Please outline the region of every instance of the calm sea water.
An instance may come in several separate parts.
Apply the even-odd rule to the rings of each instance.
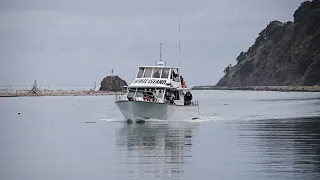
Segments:
[[[28,180],[93,179],[97,180],[114,179],[230,179],[245,180],[252,179],[256,180],[269,179],[320,179],[320,93],[303,93],[232,91],[198,91],[193,94],[200,104],[201,119],[196,121],[173,122],[165,122],[159,121],[142,124],[126,124],[122,118],[113,101],[114,97],[110,96],[82,97],[38,97],[0,98],[0,179],[7,180]]]

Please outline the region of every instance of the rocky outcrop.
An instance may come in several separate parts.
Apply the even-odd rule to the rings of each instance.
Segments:
[[[224,70],[225,74],[215,86],[266,86],[301,85],[320,85],[320,0],[302,2],[300,6],[294,13],[294,22],[288,22],[272,21],[260,32],[253,45],[245,52],[241,52],[239,56],[236,58],[237,64],[233,66],[228,65]]]
[[[125,81],[118,76],[117,75],[115,76],[108,76],[104,78],[101,82],[101,85],[99,90],[102,91],[121,91],[125,89],[123,86],[127,86],[127,85],[126,81]]]

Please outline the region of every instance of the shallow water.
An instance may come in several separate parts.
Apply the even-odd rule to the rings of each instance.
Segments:
[[[0,98],[0,179],[98,179],[241,179],[320,179],[320,93],[282,92],[224,91],[197,91],[192,94],[200,104],[201,119],[196,121],[168,122],[159,121],[142,124],[126,124],[113,102],[114,97],[110,96],[72,97],[34,97]]]

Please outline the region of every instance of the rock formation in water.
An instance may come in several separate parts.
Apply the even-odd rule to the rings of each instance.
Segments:
[[[260,32],[253,45],[245,52],[241,52],[239,56],[236,59],[238,63],[234,66],[229,65],[224,70],[225,74],[215,86],[269,86],[292,85],[320,85],[320,0],[302,2],[300,6],[294,13],[294,22],[287,22],[283,23],[279,21],[272,21]]]
[[[101,82],[101,85],[99,90],[102,91],[120,91],[126,89],[122,86],[127,86],[127,85],[126,81],[125,81],[118,76],[117,75],[115,76],[108,76],[104,78]]]

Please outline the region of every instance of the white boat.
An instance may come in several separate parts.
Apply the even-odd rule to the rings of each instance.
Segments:
[[[185,100],[184,95],[187,93],[192,95],[190,91],[192,89],[185,87],[182,77],[179,73],[179,67],[166,66],[166,62],[161,59],[161,51],[160,53],[160,59],[155,66],[139,66],[136,75],[136,77],[132,83],[126,87],[127,90],[125,96],[117,94],[115,102],[125,119],[131,121],[142,121],[147,119],[168,120],[186,120],[197,119],[199,116],[199,106],[198,101]],[[174,95],[171,100],[165,95],[168,93]]]

